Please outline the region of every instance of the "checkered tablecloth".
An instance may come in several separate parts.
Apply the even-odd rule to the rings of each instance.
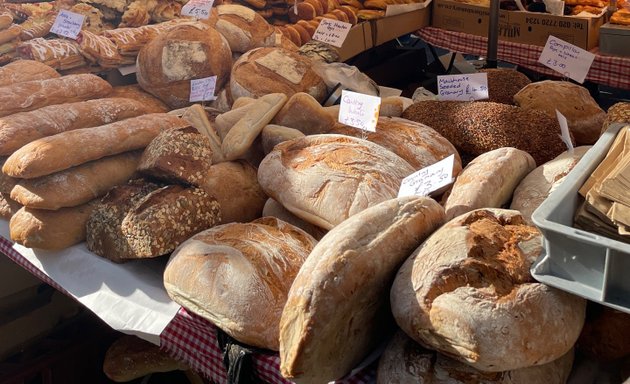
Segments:
[[[418,36],[429,44],[456,52],[483,56],[487,55],[487,37],[478,36],[431,27],[426,27],[417,31]],[[597,49],[591,50],[596,55],[586,79],[594,83],[622,89],[630,89],[630,57],[623,57],[603,55],[598,53]],[[544,47],[503,41],[499,40],[497,59],[510,63],[515,64],[536,72],[557,77],[558,73],[539,63],[538,60]]]

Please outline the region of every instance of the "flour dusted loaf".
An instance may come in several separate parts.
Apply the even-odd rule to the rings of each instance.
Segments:
[[[460,216],[444,225],[423,243],[401,267],[392,286],[390,296],[392,311],[397,323],[405,333],[425,347],[436,350],[482,371],[498,372],[545,364],[561,357],[573,347],[580,333],[585,317],[585,300],[535,281],[530,274],[530,267],[542,250],[542,236],[536,228],[526,224],[517,211],[497,209],[479,209]]]
[[[271,217],[266,217],[247,223],[234,223],[221,225],[199,233],[183,243],[171,256],[164,273],[164,285],[170,297],[189,310],[207,319],[237,340],[250,345],[278,351],[278,328],[281,315],[291,283],[316,242],[310,235],[292,225]]]
[[[328,232],[315,247],[295,278],[282,314],[280,325],[281,374],[295,383],[324,383],[340,378],[352,370],[382,339],[390,321],[387,296],[393,277],[402,263],[419,244],[444,222],[444,210],[438,203],[428,197],[405,197],[388,200],[357,213]]]
[[[213,28],[202,23],[187,23],[174,27],[152,40],[140,51],[137,61],[137,80],[142,88],[161,100],[172,108],[179,108],[190,105],[190,80],[213,76],[217,76],[215,91],[215,95],[219,93],[228,82],[232,62],[230,48],[225,38]]]
[[[557,119],[556,114],[556,109],[567,118],[568,126],[578,145],[585,145],[594,144],[599,137],[602,125],[606,117],[606,113],[602,110],[586,88],[566,81],[558,81],[546,80],[528,85],[515,95],[514,99],[517,105],[527,110],[537,110],[543,112],[553,119]]]
[[[314,97],[317,101],[322,102],[326,95],[327,89],[323,79],[313,71],[311,60],[292,51],[277,47],[264,47],[251,50],[241,56],[233,65],[230,80],[230,89],[232,100],[241,97],[258,97],[271,93],[282,93],[290,97],[297,92],[304,92]]]
[[[373,205],[397,196],[402,179],[415,170],[405,161],[389,150],[363,139],[339,135],[312,135],[278,144],[262,161],[258,170],[258,180],[264,191],[294,214],[308,222],[328,230],[353,215]]]
[[[533,158],[526,152],[513,148],[506,147],[498,149],[482,154],[469,163],[456,180],[446,201],[445,208],[448,220],[462,214],[478,208],[500,208],[509,202],[514,190],[524,177],[534,169],[536,165]]]
[[[60,77],[60,74],[48,65],[32,60],[17,60],[6,65],[0,68],[0,87],[27,81],[40,80],[55,78]]]
[[[254,48],[272,46],[275,44],[275,29],[261,16],[253,10],[244,6],[235,4],[225,4],[216,6],[218,16],[218,20],[215,26],[216,30],[225,37],[230,47],[232,52],[244,53]]]
[[[503,372],[482,372],[437,352],[425,349],[407,336],[403,332],[399,331],[388,344],[379,361],[376,384],[396,384],[419,383],[444,384],[529,384],[537,383],[554,384],[565,384],[571,371],[573,360],[573,350],[550,363]]]

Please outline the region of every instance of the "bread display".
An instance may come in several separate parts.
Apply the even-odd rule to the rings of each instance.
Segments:
[[[371,206],[397,196],[402,179],[415,170],[405,161],[390,151],[366,140],[340,135],[312,135],[278,144],[262,161],[258,170],[258,180],[264,191],[294,214],[310,223],[329,230],[349,217]]]
[[[419,244],[444,222],[444,210],[438,203],[428,197],[404,197],[386,201],[361,211],[338,225],[325,235],[312,251],[297,275],[289,292],[280,323],[280,351],[282,375],[297,383],[324,383],[340,378],[352,370],[382,340],[383,332],[390,320],[387,295],[391,282],[401,264]]]
[[[59,73],[52,68],[42,63],[31,60],[17,60],[6,65],[0,68],[0,86],[5,86],[28,81],[42,80],[60,77]]]
[[[185,242],[172,254],[164,273],[164,285],[170,297],[195,313],[209,320],[235,339],[247,344],[273,350],[278,350],[278,328],[282,312],[293,279],[316,243],[315,239],[300,229],[277,219],[268,217],[248,223],[236,223],[220,225],[197,234]]]
[[[612,124],[619,123],[630,123],[630,102],[618,102],[611,106],[607,111],[606,118],[603,123],[601,133],[605,132]]]
[[[524,74],[513,69],[501,68],[489,68],[485,69],[481,69],[479,72],[487,74],[487,78],[489,98],[485,101],[514,105],[515,104],[514,97],[518,92],[531,83],[531,80]]]
[[[460,216],[446,224],[430,236],[401,267],[393,283],[390,295],[392,311],[397,323],[406,334],[424,346],[445,354],[482,371],[499,372],[548,363],[561,357],[570,350],[579,336],[584,320],[586,303],[583,299],[534,281],[529,271],[532,264],[542,251],[542,237],[537,229],[526,224],[517,211],[494,209],[479,209]]]
[[[16,49],[19,58],[31,60],[39,62],[49,66],[57,70],[69,70],[86,66],[87,62],[85,58],[81,53],[80,47],[77,41],[59,38],[55,39],[45,39],[41,37],[18,43]]]
[[[225,4],[216,6],[218,17],[215,29],[225,37],[229,45],[232,52],[244,53],[252,49],[261,47],[272,46],[275,44],[275,29],[261,16],[252,9],[240,5],[232,4]]]

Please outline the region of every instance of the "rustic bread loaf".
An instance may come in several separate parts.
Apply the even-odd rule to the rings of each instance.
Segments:
[[[19,179],[7,175],[3,172],[0,172],[0,193],[4,193],[8,195],[9,195],[14,186],[16,185]],[[0,160],[0,167],[3,166],[7,159],[7,157],[1,157]]]
[[[504,104],[515,105],[514,96],[522,89],[531,83],[531,80],[524,74],[513,69],[503,68],[488,68],[486,69],[481,69],[479,72],[487,74],[487,79],[489,99],[483,101],[495,102]]]
[[[413,104],[413,100],[408,98],[397,96],[392,96],[383,98],[382,97],[381,104],[379,110],[379,116],[384,117],[401,117],[403,113],[407,108]]]
[[[215,120],[215,126],[218,134],[222,141],[226,137],[231,128],[240,120],[251,112],[252,112],[255,107],[253,102],[246,105],[241,106],[237,108],[236,107],[229,111],[223,113],[217,116]]]
[[[9,194],[0,192],[0,217],[4,219],[8,220],[23,206],[18,203],[10,198]]]
[[[0,68],[0,87],[22,82],[55,78],[61,77],[59,73],[49,66],[40,62],[32,60],[16,60]]]
[[[424,346],[438,351],[483,371],[499,372],[548,363],[561,357],[573,347],[584,322],[585,300],[535,281],[530,274],[529,269],[542,250],[542,236],[536,228],[527,225],[517,211],[494,209],[479,209],[460,216],[444,225],[425,241],[401,267],[391,289],[391,308],[397,323],[405,333]]]
[[[216,163],[224,161],[224,157],[221,148],[221,139],[218,134],[214,123],[212,122],[220,112],[216,111],[210,114],[199,104],[195,104],[186,109],[182,116],[182,119],[186,120],[204,136],[208,139],[208,143],[212,152],[212,162]]]
[[[217,31],[223,35],[227,41],[232,52],[244,53],[254,48],[272,46],[275,44],[275,29],[261,16],[253,10],[244,6],[235,4],[224,4],[216,7],[218,14],[218,20],[215,27]]]
[[[630,102],[618,102],[611,106],[607,111],[606,118],[603,123],[601,133],[605,132],[612,124],[617,123],[630,123]]]
[[[273,124],[269,124],[262,129],[261,136],[264,153],[267,154],[272,151],[275,146],[280,143],[286,141],[306,136],[299,130],[283,126]]]
[[[344,376],[366,357],[383,338],[383,331],[390,322],[387,296],[392,280],[401,264],[419,244],[444,222],[444,210],[438,203],[428,197],[404,197],[386,201],[366,209],[333,228],[315,247],[297,275],[289,293],[280,323],[280,350],[282,375],[297,383],[325,383]]]
[[[293,95],[276,115],[273,120],[274,124],[288,127],[296,129],[308,135],[328,133],[334,125],[336,121],[333,117],[329,115],[314,97],[304,92],[300,92]]]
[[[291,283],[316,242],[311,236],[296,227],[274,218],[268,217],[249,223],[233,223],[218,226],[197,234],[185,242],[172,254],[164,273],[164,285],[171,298],[191,311],[209,320],[238,341],[258,347],[278,350],[278,328],[281,315]]]
[[[390,151],[369,141],[342,135],[312,135],[278,144],[259,165],[258,180],[264,191],[294,214],[310,223],[329,230],[349,217],[377,203],[396,197],[402,179],[415,171],[408,163]]]
[[[546,114],[551,118],[556,119],[556,109],[567,118],[568,125],[577,145],[585,145],[594,144],[599,137],[602,125],[606,117],[606,113],[602,110],[585,87],[565,81],[557,81],[547,80],[529,84],[514,96],[514,100],[517,105],[526,110],[537,110]]]
[[[494,150],[481,155],[476,158],[466,166],[455,182],[446,201],[445,208],[447,220],[478,208],[500,208],[509,202],[515,189],[524,177],[532,171],[536,165],[533,158],[526,152],[513,148],[506,147]]]
[[[149,113],[167,112],[171,109],[167,105],[160,100],[144,90],[137,84],[129,84],[131,85],[114,86],[112,91],[109,97],[114,98],[121,98],[132,99],[141,102],[145,107],[149,109]]]
[[[327,231],[303,220],[293,214],[285,208],[279,203],[273,199],[269,198],[266,202],[263,208],[262,215],[264,217],[274,217],[293,225],[305,231],[319,241],[327,232]]]

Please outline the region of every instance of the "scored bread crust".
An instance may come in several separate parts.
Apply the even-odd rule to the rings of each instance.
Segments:
[[[59,73],[49,66],[34,60],[17,60],[6,65],[0,68],[0,86],[4,86],[27,81],[40,80],[60,77]]]

